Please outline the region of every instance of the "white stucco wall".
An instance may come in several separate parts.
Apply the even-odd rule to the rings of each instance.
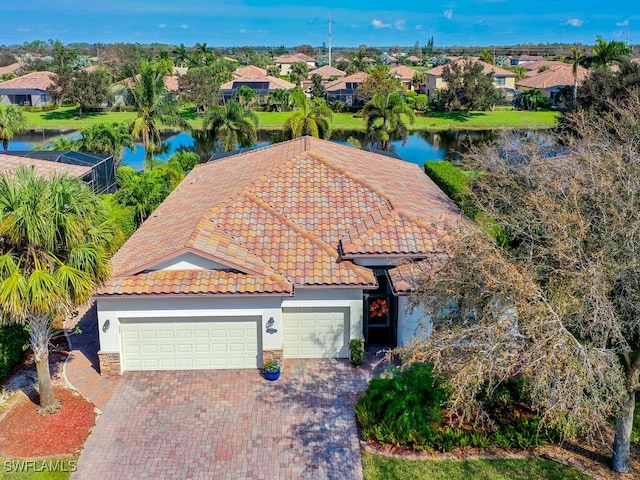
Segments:
[[[189,252],[188,252],[152,266],[149,270],[188,270],[199,269],[222,270],[228,269],[229,267],[208,259]]]
[[[414,308],[410,308],[408,296],[398,296],[398,346],[407,346],[412,338],[424,338],[430,334],[432,330],[432,326],[431,317],[425,313],[424,307],[421,303]]]

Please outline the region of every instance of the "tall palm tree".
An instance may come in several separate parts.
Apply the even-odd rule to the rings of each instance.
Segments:
[[[254,145],[257,141],[257,133],[258,117],[254,112],[244,107],[236,101],[231,100],[224,106],[217,106],[209,109],[206,114],[203,123],[203,129],[212,131],[219,140],[221,151],[231,151],[236,149],[238,144],[242,147],[248,147]]]
[[[16,105],[10,104],[0,104],[0,137],[4,151],[8,150],[9,142],[15,135],[26,131],[28,126],[27,118],[20,108]]]
[[[189,60],[190,56],[189,52],[183,43],[182,43],[173,50],[174,60],[175,64],[180,67],[185,67]]]
[[[32,169],[24,168],[11,175],[0,176],[0,321],[22,323],[28,327],[31,347],[35,358],[38,379],[41,413],[54,413],[59,410],[59,401],[55,398],[49,368],[49,345],[56,332],[52,321],[63,318],[77,305],[88,300],[96,288],[109,278],[108,256],[113,229],[107,218],[106,210],[101,200],[80,180],[66,176],[47,178],[37,177]]]
[[[289,101],[289,91],[282,89],[275,89],[269,94],[268,101],[269,105],[273,107],[276,111],[280,112],[288,105]]]
[[[573,90],[573,96],[574,102],[577,97],[578,80],[578,76],[579,68],[583,62],[585,57],[583,50],[574,45],[570,47],[570,54],[569,59],[572,66],[572,74],[574,79]]]
[[[596,36],[596,44],[592,49],[595,57],[593,62],[602,67],[608,67],[615,63],[621,63],[630,58],[632,54],[632,50],[622,41],[612,41],[608,42],[600,36]]]
[[[146,151],[147,164],[150,165],[154,153],[160,150],[162,143],[160,129],[161,124],[170,127],[175,127],[187,132],[190,128],[188,124],[179,114],[179,105],[176,99],[168,92],[164,83],[164,76],[171,74],[171,67],[166,63],[151,63],[146,61],[141,64],[141,72],[134,80],[134,87],[131,92],[138,110],[138,114],[131,127],[131,132],[134,139],[141,141]]]
[[[295,138],[308,135],[318,138],[328,138],[331,128],[332,112],[323,99],[308,99],[301,89],[291,91],[291,101],[298,109],[284,122],[284,133],[287,138]]]
[[[244,108],[248,108],[258,97],[257,91],[246,85],[242,85],[234,92],[234,100],[241,104]]]
[[[367,133],[373,138],[380,143],[380,148],[386,151],[392,138],[400,138],[404,140],[408,137],[408,129],[404,121],[403,115],[407,117],[411,125],[415,120],[415,115],[413,111],[406,103],[402,95],[396,91],[385,96],[377,94],[365,105],[362,112],[366,125]]]

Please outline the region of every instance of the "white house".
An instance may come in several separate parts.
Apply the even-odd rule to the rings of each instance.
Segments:
[[[421,311],[408,311],[406,295],[410,292],[406,266],[396,266],[402,260],[437,260],[444,224],[462,217],[455,204],[414,164],[323,140],[305,137],[212,161],[196,167],[112,258],[112,280],[98,292],[97,303],[101,350],[99,354],[103,374],[133,370],[159,370],[229,368],[259,368],[267,358],[348,358],[348,341],[353,338],[364,338],[368,345],[396,346],[429,329],[430,322]]]

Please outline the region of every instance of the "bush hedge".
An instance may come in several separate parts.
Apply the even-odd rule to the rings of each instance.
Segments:
[[[487,448],[491,446],[510,448],[529,449],[559,440],[559,435],[541,427],[539,419],[525,403],[528,399],[526,385],[515,379],[501,383],[497,388],[480,395],[483,408],[496,425],[490,429],[481,429],[468,426],[459,429],[444,421],[443,409],[450,396],[445,379],[435,374],[429,364],[415,364],[409,368],[395,373],[392,378],[380,378],[371,381],[364,395],[360,397],[355,406],[355,413],[360,425],[362,438],[366,441],[373,440],[379,443],[425,450],[449,451],[461,447]]]
[[[11,324],[13,325],[4,325],[0,326],[0,379],[5,377],[13,367],[19,362],[24,351],[29,341],[29,336],[23,325]]]
[[[24,111],[33,113],[46,112],[57,110],[60,106],[56,103],[52,103],[42,106],[23,106],[22,108]]]
[[[424,166],[425,172],[458,206],[470,219],[475,219],[478,213],[478,209],[475,205],[469,193],[469,179],[472,174],[472,172],[462,170],[456,167],[448,161],[427,161]]]

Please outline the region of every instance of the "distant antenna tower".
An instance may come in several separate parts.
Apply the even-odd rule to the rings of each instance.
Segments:
[[[329,66],[332,66],[332,33],[331,28],[332,24],[331,19],[331,14],[329,14],[328,27],[328,56]]]

